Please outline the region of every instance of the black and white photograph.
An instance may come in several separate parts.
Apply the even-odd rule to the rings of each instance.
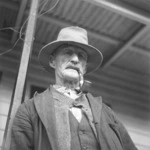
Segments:
[[[150,150],[150,0],[0,0],[0,150]]]

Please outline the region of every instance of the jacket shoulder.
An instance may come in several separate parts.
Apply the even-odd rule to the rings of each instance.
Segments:
[[[112,109],[112,108],[107,105],[108,104],[103,103],[102,105],[102,109],[106,117],[109,121],[109,122],[114,123],[116,124],[118,121],[117,117],[115,113]]]
[[[24,101],[19,107],[17,112],[22,113],[20,112],[27,114],[32,115],[30,116],[35,115],[36,110],[35,106],[35,102],[36,100],[41,98],[46,91],[46,89],[44,92],[40,93],[35,92],[34,96],[31,98]]]

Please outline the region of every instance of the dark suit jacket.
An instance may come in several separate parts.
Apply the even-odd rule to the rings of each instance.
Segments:
[[[60,146],[60,142],[56,128],[56,122],[54,102],[50,88],[46,90],[46,91],[40,94],[36,94],[33,99],[25,101],[19,108],[16,115],[12,128],[11,146],[11,150],[69,150],[68,143],[63,144],[67,146],[62,148]],[[92,112],[98,137],[98,141],[102,150],[137,150],[133,143],[126,130],[124,127],[118,120],[111,109],[102,103],[101,97],[95,98],[90,94],[88,92],[87,98],[91,107]]]

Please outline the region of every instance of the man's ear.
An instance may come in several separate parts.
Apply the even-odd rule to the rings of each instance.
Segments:
[[[49,62],[50,67],[51,67],[55,69],[55,59],[53,55],[50,55]]]

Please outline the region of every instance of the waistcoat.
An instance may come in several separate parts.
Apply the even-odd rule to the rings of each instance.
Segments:
[[[100,148],[96,137],[88,121],[88,119],[84,113],[83,112],[82,118],[80,123],[78,122],[71,112],[69,112],[70,129],[71,135],[71,150],[100,150]]]

